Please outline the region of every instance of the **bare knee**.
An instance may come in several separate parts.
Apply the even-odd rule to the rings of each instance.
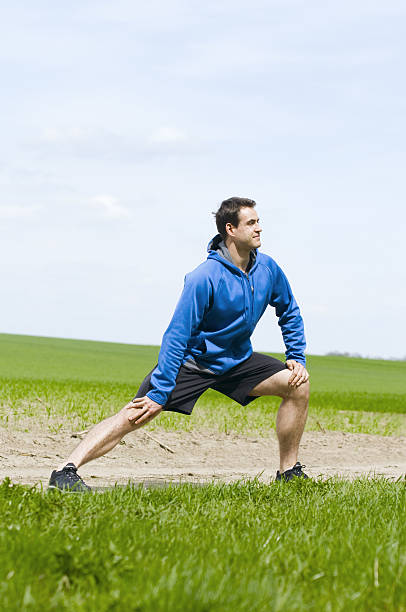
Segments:
[[[296,396],[302,402],[307,404],[309,400],[310,390],[310,384],[308,380],[307,382],[303,383],[298,387],[295,390]]]
[[[287,387],[283,396],[284,399],[292,399],[296,401],[307,405],[309,399],[310,391],[310,385],[308,380],[307,382],[303,383],[298,387]]]
[[[125,405],[113,418],[115,419],[117,428],[123,436],[137,428],[129,422],[129,418],[131,414],[135,414],[136,410],[133,408],[129,408]]]

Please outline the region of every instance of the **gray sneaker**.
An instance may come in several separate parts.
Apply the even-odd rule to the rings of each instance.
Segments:
[[[48,489],[56,489],[73,492],[86,492],[92,490],[89,486],[85,484],[81,477],[77,473],[77,467],[72,463],[68,463],[62,470],[58,471],[54,470],[51,475],[49,482]]]
[[[307,466],[302,465],[298,462],[290,469],[286,470],[281,474],[278,469],[276,476],[276,481],[289,481],[297,477],[307,479],[310,477],[301,470]]]

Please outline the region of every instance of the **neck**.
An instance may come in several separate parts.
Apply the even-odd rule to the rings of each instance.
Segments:
[[[233,261],[234,265],[244,272],[246,272],[250,259],[250,249],[248,250],[241,246],[237,246],[232,240],[226,239],[225,243]]]

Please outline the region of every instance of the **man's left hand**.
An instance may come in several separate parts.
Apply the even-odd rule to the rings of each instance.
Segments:
[[[292,387],[298,387],[309,380],[309,374],[304,366],[300,363],[294,360],[287,360],[286,363],[287,368],[292,371],[292,373],[288,381],[288,385]]]

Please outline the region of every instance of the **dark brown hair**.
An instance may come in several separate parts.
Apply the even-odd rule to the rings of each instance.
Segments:
[[[231,197],[222,202],[217,212],[213,213],[215,217],[217,229],[224,240],[228,236],[225,227],[227,223],[231,223],[235,227],[237,227],[239,223],[239,212],[242,207],[250,207],[252,208],[256,206],[256,202],[252,199],[237,197]]]

